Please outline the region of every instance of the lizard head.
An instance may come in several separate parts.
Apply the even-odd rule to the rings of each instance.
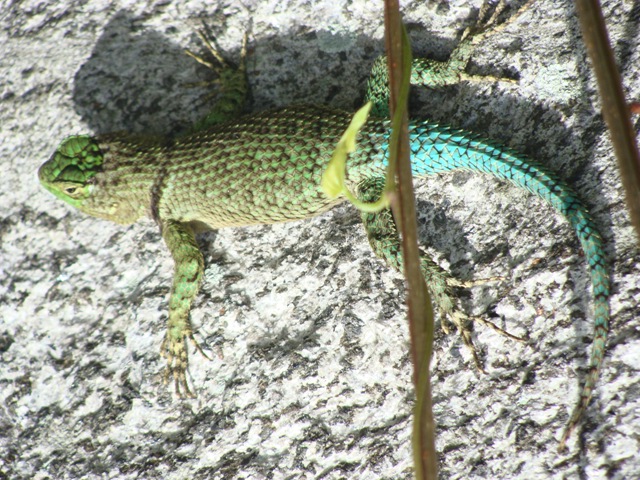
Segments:
[[[146,210],[144,199],[137,198],[136,193],[140,193],[144,197],[146,190],[142,189],[132,192],[118,188],[119,178],[115,178],[112,171],[110,177],[106,176],[106,155],[105,146],[95,138],[87,135],[78,135],[69,137],[62,141],[50,159],[39,168],[38,176],[43,187],[60,199],[83,212],[92,216],[109,220],[122,224],[132,223],[145,214]],[[112,183],[107,182],[108,177]]]
[[[69,136],[63,140],[49,160],[42,165],[38,172],[39,179],[44,188],[69,204],[87,213],[91,214],[84,205],[86,199],[90,197],[94,186],[94,176],[102,170],[103,155],[94,139],[86,135]]]

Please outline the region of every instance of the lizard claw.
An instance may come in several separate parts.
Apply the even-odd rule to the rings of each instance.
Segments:
[[[206,96],[207,101],[214,97],[218,97],[216,104],[211,112],[203,119],[194,126],[194,132],[233,118],[240,114],[245,103],[248,91],[248,85],[246,77],[246,64],[248,33],[244,35],[237,67],[229,64],[210,40],[203,29],[195,31],[196,33],[209,51],[214,61],[209,61],[185,48],[186,54],[215,73],[217,77],[213,80],[186,84],[191,87],[198,86],[210,87],[215,84],[215,90]]]
[[[521,337],[514,335],[503,329],[499,327],[495,324],[483,318],[478,316],[469,317],[471,320],[477,322],[490,328],[502,335],[515,341],[521,342],[525,342],[529,339],[526,337]]]
[[[460,334],[465,345],[471,353],[477,370],[481,373],[486,373],[472,340],[471,331],[469,328],[469,321],[474,321],[492,329],[498,333],[512,340],[520,342],[526,342],[527,338],[514,335],[496,325],[492,322],[480,316],[469,316],[456,307],[449,313],[450,319]],[[503,280],[503,277],[493,277],[466,282],[458,280],[453,277],[448,277],[447,284],[454,287],[468,287],[484,283]],[[444,321],[441,324],[443,331],[448,334],[449,330]]]
[[[201,353],[205,358],[210,359],[206,354],[190,332],[178,339],[172,338],[168,331],[161,346],[161,355],[167,359],[167,365],[163,377],[165,385],[168,384],[172,376],[174,381],[176,394],[181,398],[195,398],[196,396],[190,389],[188,385],[186,374],[188,367],[188,352],[185,340],[187,337],[191,339],[197,351]]]
[[[483,3],[480,9],[476,25],[471,27],[466,28],[461,37],[461,41],[469,40],[474,45],[481,43],[484,39],[501,31],[507,26],[513,22],[529,9],[534,0],[528,0],[512,15],[502,23],[498,23],[498,18],[507,8],[507,3],[503,0],[496,2],[487,1]]]
[[[495,6],[493,2],[487,1],[483,4],[480,10],[477,23],[473,26],[467,27],[463,32],[460,43],[452,53],[449,63],[456,66],[461,69],[460,74],[460,80],[472,82],[488,82],[517,83],[517,80],[500,76],[488,75],[473,75],[467,74],[464,70],[470,59],[473,52],[478,45],[488,37],[498,33],[521,16],[524,12],[528,10],[533,2],[533,0],[528,0],[512,15],[502,23],[498,23],[498,18],[503,11],[507,8],[504,0],[499,0]]]
[[[481,373],[486,374],[486,370],[485,370],[474,345],[468,323],[469,317],[461,311],[457,309],[449,313],[452,322],[456,327],[462,338],[465,345],[470,352],[477,370]]]
[[[217,73],[224,69],[229,67],[226,61],[215,46],[213,44],[203,29],[201,30],[196,30],[195,32],[217,62],[217,64],[207,61],[201,56],[185,48],[184,52],[198,62]],[[246,43],[246,35],[243,41],[242,52],[241,58],[244,58]]]
[[[454,277],[450,277],[446,280],[448,285],[454,287],[468,288],[489,283],[496,282],[504,281],[506,277],[500,276],[496,276],[494,277],[490,277],[473,280],[467,281],[463,281],[458,279]]]
[[[195,31],[196,33],[214,59],[215,63],[207,60],[202,56],[195,53],[188,49],[183,50],[185,53],[196,61],[214,72],[218,75],[218,79],[211,82],[207,82],[207,84],[211,83],[224,84],[228,83],[224,77],[228,76],[227,72],[233,72],[235,77],[240,72],[243,76],[246,70],[245,61],[247,54],[248,33],[244,33],[240,55],[240,60],[237,68],[233,68],[224,58],[217,48],[213,44],[203,29]]]

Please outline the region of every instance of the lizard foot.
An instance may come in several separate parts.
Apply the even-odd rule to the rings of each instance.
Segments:
[[[468,288],[489,283],[497,282],[505,280],[505,277],[499,276],[494,277],[490,277],[467,281],[463,281],[458,279],[454,277],[448,277],[446,281],[449,286],[453,287]]]
[[[507,8],[505,0],[501,0],[494,5],[494,2],[486,1],[482,6],[479,12],[478,20],[474,26],[468,27],[464,30],[459,44],[451,55],[453,61],[449,60],[452,65],[461,65],[465,67],[469,61],[474,50],[484,39],[501,31],[527,11],[533,2],[533,0],[529,0],[507,19],[501,23],[498,23],[498,18]],[[461,71],[461,80],[475,82],[488,82],[517,83],[517,80],[505,77],[501,77],[490,75],[471,75]]]
[[[472,339],[471,332],[468,326],[469,317],[460,310],[455,309],[454,311],[450,312],[450,317],[452,322],[456,327],[462,338],[465,345],[470,352],[474,361],[475,366],[480,373],[487,374],[480,359]],[[443,321],[441,325],[445,325]]]
[[[530,8],[535,0],[528,0],[512,15],[503,22],[498,24],[498,18],[507,8],[506,0],[500,0],[497,2],[485,1],[479,10],[478,20],[474,26],[466,28],[461,37],[461,42],[467,40],[473,45],[477,45],[490,36],[498,33],[516,20],[526,11]]]
[[[203,31],[196,31],[198,35],[213,57],[214,61],[209,61],[189,50],[185,50],[185,53],[193,58],[199,63],[214,71],[217,77],[213,81],[190,84],[190,86],[207,86],[216,85],[215,89],[208,95],[207,99],[216,96],[217,100],[213,109],[206,117],[194,125],[193,131],[199,131],[233,118],[241,114],[247,97],[249,87],[246,76],[246,62],[248,33],[244,35],[238,66],[234,67],[227,63]]]
[[[239,65],[235,68],[228,63],[216,48],[203,30],[197,30],[196,33],[207,49],[214,58],[215,62],[208,61],[201,56],[188,49],[183,50],[185,53],[196,61],[214,72],[217,76],[216,79],[203,82],[197,82],[186,84],[191,87],[198,86],[204,86],[208,87],[214,85],[223,90],[245,82],[246,70],[245,59],[246,61],[248,34],[244,35],[241,49]],[[216,95],[216,92],[212,92],[210,96]]]
[[[176,394],[181,398],[195,398],[196,396],[189,388],[186,376],[188,365],[188,352],[186,342],[187,338],[191,339],[194,346],[205,358],[210,359],[193,336],[191,331],[177,338],[172,336],[168,331],[161,346],[161,355],[167,359],[167,364],[163,378],[165,385],[169,383],[171,377],[173,377]]]
[[[472,340],[471,331],[469,328],[469,321],[475,321],[492,329],[498,333],[511,339],[520,342],[527,342],[526,338],[516,336],[499,327],[493,323],[479,316],[469,316],[456,308],[450,314],[451,321],[456,327],[462,338],[463,342],[472,355],[473,360],[476,367],[479,372],[485,374],[486,372],[480,359]],[[448,333],[448,329],[444,331]]]

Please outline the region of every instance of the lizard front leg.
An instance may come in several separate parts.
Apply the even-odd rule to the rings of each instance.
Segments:
[[[167,358],[167,365],[164,378],[166,384],[173,376],[176,392],[179,396],[195,397],[187,385],[186,372],[188,365],[188,355],[186,340],[191,339],[196,349],[208,358],[194,338],[189,316],[191,305],[199,289],[203,275],[204,267],[203,257],[196,243],[194,232],[190,225],[172,220],[160,223],[163,238],[170,251],[175,263],[174,275],[169,302],[169,315],[166,335],[161,347],[161,354]]]
[[[207,116],[194,125],[192,132],[196,132],[235,118],[242,113],[247,99],[249,88],[246,73],[247,35],[244,36],[240,54],[240,58],[237,67],[230,65],[213,45],[204,32],[198,30],[197,34],[214,58],[214,62],[209,61],[187,49],[185,53],[214,72],[217,76],[216,81],[204,82],[206,86],[213,84],[217,85],[217,101]],[[210,96],[215,96],[213,91]]]

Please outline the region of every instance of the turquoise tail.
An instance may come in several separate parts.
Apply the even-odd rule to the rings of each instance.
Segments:
[[[564,215],[576,232],[589,265],[594,294],[595,329],[588,374],[581,394],[580,401],[573,413],[565,434],[564,441],[578,422],[589,402],[598,379],[604,356],[606,339],[609,327],[610,309],[609,305],[610,287],[610,278],[604,257],[603,241],[587,209],[574,192],[565,182],[539,164],[525,159],[506,148],[494,146],[470,133],[426,123],[413,123],[410,129],[410,143],[412,154],[412,169],[415,177],[458,170],[465,170],[490,174],[500,179],[509,181],[545,200]]]

